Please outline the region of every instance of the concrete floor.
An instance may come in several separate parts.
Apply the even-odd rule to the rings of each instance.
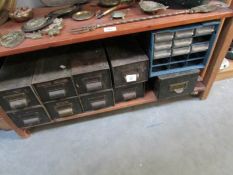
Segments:
[[[14,132],[6,132],[0,131],[0,175],[111,175],[232,175],[233,169],[233,105],[232,101],[233,95],[232,89],[233,85],[233,79],[225,81],[217,82],[207,101],[201,101],[195,98],[187,99],[177,102],[172,102],[157,106],[152,105],[145,107],[137,108],[125,111],[122,113],[115,113],[110,117],[104,117],[92,120],[61,125],[54,127],[45,128],[33,131],[33,135],[29,139],[23,140],[17,137]]]

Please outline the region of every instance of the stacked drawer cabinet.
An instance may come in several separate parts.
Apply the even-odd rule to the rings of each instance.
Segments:
[[[71,62],[71,70],[74,83],[76,89],[80,97],[81,101],[84,111],[89,111],[96,110],[112,106],[115,104],[114,99],[112,85],[110,69],[104,49],[100,43],[90,43],[73,47],[71,53],[72,57]]]
[[[46,108],[52,119],[56,119],[58,118],[65,117],[81,113],[82,109],[79,98],[74,87],[73,82],[71,76],[70,62],[70,58],[69,54],[66,54],[65,51],[60,52],[56,50],[56,52],[51,52],[54,50],[50,50],[47,52],[45,52],[40,55],[36,65],[35,73],[34,74],[32,83],[34,88],[41,100],[44,104]]]
[[[136,39],[132,37],[121,37],[123,38],[118,38],[107,40],[105,41],[105,45],[107,53],[111,67],[113,79],[115,99],[116,103],[121,102],[132,100],[144,96],[145,88],[145,83],[148,79],[148,58],[139,45]]]
[[[219,26],[219,21],[213,21],[209,22],[173,28],[155,31],[151,32],[147,37],[146,46],[150,45],[146,49],[148,55],[150,59],[150,77],[154,77],[162,75],[184,71],[195,69],[200,69],[204,68],[208,61],[214,43],[216,39],[216,34],[218,30]]]
[[[39,100],[31,85],[35,66],[34,62],[30,59],[25,58],[21,58],[16,57],[7,59],[1,68],[0,73],[0,106],[5,110],[8,115],[17,126],[21,128],[25,128],[45,123],[50,122],[50,118],[47,113],[45,109]]]

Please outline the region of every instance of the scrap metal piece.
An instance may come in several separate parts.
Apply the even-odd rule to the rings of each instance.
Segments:
[[[21,44],[25,39],[25,34],[21,31],[13,31],[15,32],[11,32],[1,36],[0,39],[0,44],[4,47],[9,48],[13,48]]]
[[[154,13],[160,10],[165,10],[169,7],[164,5],[163,4],[152,1],[145,1],[141,0],[139,3],[139,5],[142,11],[146,13]]]
[[[14,12],[10,13],[9,14],[10,18],[17,22],[23,22],[27,21],[33,17],[33,12],[31,8],[23,7],[21,8],[17,8]]]
[[[54,19],[54,20],[52,24],[51,24],[47,27],[41,31],[42,34],[52,36],[59,35],[64,26],[63,19],[61,18],[58,18]]]
[[[112,19],[124,19],[126,15],[126,13],[122,11],[114,11],[111,16],[112,16]]]

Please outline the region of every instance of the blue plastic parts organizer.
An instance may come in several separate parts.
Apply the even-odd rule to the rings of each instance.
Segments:
[[[209,59],[212,48],[216,38],[216,34],[218,30],[220,21],[212,21],[210,22],[201,23],[185,26],[153,31],[146,34],[147,36],[146,45],[150,47],[146,49],[148,55],[150,59],[150,77],[154,77],[156,76],[179,72],[194,69],[200,69],[204,68],[207,63]]]

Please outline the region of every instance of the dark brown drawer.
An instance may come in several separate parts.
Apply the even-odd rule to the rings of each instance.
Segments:
[[[89,111],[96,110],[112,106],[114,106],[114,102],[113,91],[111,90],[104,90],[104,91],[93,93],[91,93],[83,95],[80,96],[81,101],[84,111]]]
[[[155,82],[155,90],[157,94],[159,99],[166,99],[175,97],[184,96],[189,94],[192,93],[195,87],[199,74],[199,70],[191,70],[193,71],[189,71],[172,74],[160,76],[158,78]]]
[[[115,87],[126,86],[124,85],[134,84],[138,82],[143,82],[148,80],[148,70],[149,62],[148,58],[137,42],[137,40],[132,37],[122,37],[120,38],[110,39],[105,42],[105,44],[108,56],[112,69],[113,78]]]
[[[80,104],[80,101],[78,97],[72,97],[74,98],[64,99],[66,100],[61,100],[53,102],[46,103],[45,106],[51,117],[54,119],[58,118],[65,117],[77,114],[82,112],[82,108]]]
[[[22,128],[26,127],[30,127],[41,124],[50,122],[50,119],[43,107],[39,106],[35,106],[35,107],[26,108],[26,109],[9,112],[7,112],[8,115],[17,126],[18,127]]]
[[[131,85],[130,85],[118,88],[117,88],[114,90],[115,100],[116,103],[121,102],[128,101],[142,97],[144,97],[145,90],[144,85],[144,83],[139,83]]]

